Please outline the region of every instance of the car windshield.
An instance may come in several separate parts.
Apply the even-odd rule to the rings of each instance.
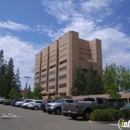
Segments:
[[[65,100],[62,99],[58,99],[60,100],[55,101],[55,103],[61,103]]]

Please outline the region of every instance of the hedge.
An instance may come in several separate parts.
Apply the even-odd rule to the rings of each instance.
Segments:
[[[9,99],[5,100],[6,101],[2,104],[7,105],[11,105],[11,101],[12,100]]]
[[[109,109],[98,109],[92,112],[90,116],[90,120],[93,121],[117,121],[121,118],[123,117],[123,113],[121,111],[111,108],[107,108]]]

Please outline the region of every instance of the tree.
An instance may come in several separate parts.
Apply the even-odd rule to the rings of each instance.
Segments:
[[[79,66],[76,71],[73,78],[73,85],[71,89],[70,90],[70,94],[75,95],[85,95],[86,93],[86,87],[87,83],[86,82],[86,78],[84,74],[83,69],[82,70],[81,66]]]
[[[19,91],[21,88],[20,73],[19,68],[18,68],[14,77],[14,82],[13,80],[14,84],[15,85],[13,85],[15,89],[15,90]]]
[[[126,90],[130,88],[130,71],[125,69],[123,66],[116,66],[113,62],[113,64],[108,66],[107,64],[105,68],[106,69],[104,69],[102,78],[105,90],[108,95],[109,93],[109,97],[114,99],[118,99],[122,96],[119,93],[120,90]]]
[[[29,89],[26,94],[26,98],[33,99],[34,97],[34,92],[31,92]]]
[[[11,90],[9,94],[9,97],[11,100],[16,99],[20,99],[21,96],[16,90],[12,89]]]
[[[42,99],[42,93],[41,95],[42,90],[41,86],[36,86],[34,89],[34,98],[37,99]]]
[[[15,88],[13,81],[14,81],[14,67],[13,60],[11,57],[10,59],[7,66],[6,80],[7,82],[5,83],[7,83],[5,87],[6,91],[6,96],[4,97],[8,98],[8,95],[12,88]]]
[[[86,78],[87,76],[87,94],[102,94],[104,91],[103,84],[101,79],[101,75],[98,74],[94,72],[92,65],[91,65],[89,69],[88,70]]]

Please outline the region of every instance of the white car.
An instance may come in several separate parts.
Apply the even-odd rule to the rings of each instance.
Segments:
[[[0,97],[0,103],[4,103],[5,99],[4,97]]]
[[[36,109],[41,109],[41,102],[44,100],[34,100],[28,104],[28,108],[31,109],[38,110]]]
[[[28,104],[34,100],[30,100],[30,101],[22,104],[22,108],[26,108],[24,109],[28,108]]]
[[[30,101],[31,100],[33,99],[24,99],[26,100],[16,102],[15,105],[15,106],[19,107],[23,105],[22,104]]]

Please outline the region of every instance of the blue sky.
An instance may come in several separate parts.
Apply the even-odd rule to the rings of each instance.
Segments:
[[[4,51],[5,59],[7,60],[11,57],[14,59],[15,71],[19,66],[20,70],[20,75],[23,89],[25,86],[26,80],[23,76],[30,76],[29,83],[33,89],[34,78],[34,74],[35,54],[36,54],[57,39],[66,32],[71,30],[79,32],[79,37],[87,40],[91,40],[97,38],[102,40],[102,43],[103,67],[106,63],[110,64],[114,63],[118,65],[121,65],[127,68],[130,68],[130,12],[130,0],[64,0],[66,1],[60,0],[0,0],[0,50],[3,49]]]

